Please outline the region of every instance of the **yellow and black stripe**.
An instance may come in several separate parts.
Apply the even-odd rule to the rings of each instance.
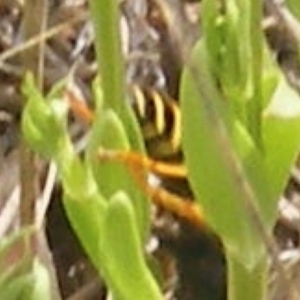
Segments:
[[[164,92],[149,87],[138,85],[131,85],[129,93],[131,97],[131,103],[141,127],[142,133],[144,138],[147,151],[150,158],[156,160],[161,161],[165,163],[169,163],[173,169],[174,165],[177,169],[185,169],[183,161],[183,156],[181,146],[181,137],[182,132],[181,127],[181,112],[177,101]],[[161,184],[163,187],[173,193],[185,198],[191,198],[192,194],[186,177],[170,176],[166,174],[160,174]]]
[[[149,155],[153,158],[165,161],[176,161],[181,159],[181,113],[179,108],[177,102],[165,93],[146,87],[135,85],[130,85],[130,94],[132,97],[132,105],[134,109],[141,127]]]

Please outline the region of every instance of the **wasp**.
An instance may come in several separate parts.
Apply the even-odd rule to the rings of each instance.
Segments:
[[[120,155],[120,159],[136,170],[145,167],[161,178],[161,186],[153,188],[145,183],[143,188],[159,206],[175,215],[174,219],[162,228],[158,226],[157,234],[160,238],[163,248],[175,258],[176,269],[178,274],[178,282],[174,297],[181,299],[202,299],[217,300],[224,299],[226,294],[225,281],[225,265],[221,242],[208,226],[205,221],[205,216],[194,200],[194,196],[187,178],[187,171],[184,164],[184,157],[181,146],[181,112],[177,101],[164,91],[142,86],[133,85],[130,89],[133,100],[132,105],[140,124],[149,157],[142,157],[135,153],[115,153],[115,159]]]
[[[128,102],[134,112],[141,129],[147,152],[147,156],[134,152],[125,152],[108,149],[99,149],[98,156],[100,160],[109,160],[118,161],[126,166],[138,185],[149,197],[157,207],[152,229],[153,233],[159,240],[159,247],[154,254],[158,259],[165,271],[167,299],[194,300],[202,299],[206,300],[222,300],[226,298],[225,261],[220,240],[207,225],[200,206],[196,202],[188,181],[187,171],[184,164],[184,157],[181,146],[181,114],[178,99],[179,80],[185,49],[181,48],[193,42],[181,42],[184,36],[192,36],[180,31],[183,29],[191,33],[192,27],[184,21],[182,6],[178,1],[169,1],[151,0],[139,1],[135,0],[122,2],[122,11],[127,19],[129,28],[128,47],[129,51],[125,56]],[[67,98],[74,111],[89,123],[93,122],[93,113],[84,105],[85,101],[77,101],[79,97],[71,90],[67,90]],[[159,184],[152,185],[144,176],[140,176],[140,170],[146,170],[152,175],[159,179]],[[167,268],[163,261],[165,256],[169,262]],[[179,8],[174,15],[171,11],[175,6]],[[194,24],[197,30],[199,24]]]
[[[101,161],[118,161],[126,166],[138,185],[160,209],[158,225],[153,225],[153,230],[160,240],[161,248],[158,252],[158,256],[171,254],[177,273],[175,297],[179,299],[197,299],[220,300],[225,298],[225,288],[224,259],[221,242],[207,225],[201,208],[195,201],[187,179],[187,171],[183,162],[183,154],[181,148],[181,113],[177,101],[164,92],[138,85],[132,85],[128,87],[129,101],[139,122],[146,146],[147,152],[146,156],[131,151],[127,152],[109,149],[99,149],[98,156]],[[88,123],[92,122],[94,117],[92,111],[85,106],[84,101],[78,101],[76,96],[70,89],[67,93],[67,98],[73,111]],[[140,176],[140,170],[146,170],[160,179],[160,184],[154,186],[146,180],[144,176]],[[165,211],[168,215],[164,216]]]

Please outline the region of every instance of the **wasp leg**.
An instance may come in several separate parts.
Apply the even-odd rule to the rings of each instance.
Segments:
[[[206,227],[201,208],[194,202],[190,199],[186,199],[168,191],[164,188],[151,186],[148,182],[144,171],[151,172],[158,175],[179,178],[186,178],[187,172],[185,166],[179,163],[177,164],[166,163],[148,158],[147,156],[131,151],[123,151],[103,149],[99,149],[98,156],[101,161],[106,160],[118,161],[125,164],[138,185],[152,200],[155,204],[163,208],[188,221],[196,227]],[[94,119],[94,113],[86,106],[85,102],[80,100],[84,98],[73,89],[67,89],[65,93],[65,97],[68,102],[73,113],[88,124],[92,123]]]
[[[185,199],[175,194],[171,193],[164,189],[159,187],[154,187],[146,183],[139,184],[141,187],[149,196],[155,204],[171,212],[177,216],[184,219],[188,221],[196,227],[203,228],[208,226],[205,223],[202,211],[200,207],[194,202],[189,199]],[[136,181],[140,179],[136,179]]]
[[[71,110],[79,119],[83,121],[88,125],[92,124],[94,120],[95,117],[93,111],[89,109],[89,108],[86,104],[83,99],[83,97],[80,92],[74,89],[75,88],[71,89],[68,88],[65,92],[64,98],[67,102],[70,107]]]
[[[104,149],[99,149],[98,155],[101,160],[110,160],[119,161],[124,163],[136,169],[140,169],[141,168],[155,174],[169,177],[178,178],[187,178],[187,170],[183,164],[179,163],[178,164],[174,163],[167,163],[160,161],[152,159],[142,154],[132,151],[123,151]]]
[[[141,190],[143,190],[151,199],[155,204],[175,214],[175,215],[188,221],[195,226],[200,228],[207,227],[202,211],[198,204],[191,200],[179,196],[170,192],[163,188],[155,186],[151,186],[144,175],[145,175],[145,171],[149,171],[158,174],[168,175],[178,177],[182,177],[186,176],[186,170],[176,165],[170,165],[152,160],[147,157],[132,151],[125,151],[111,150],[100,148],[98,151],[98,156],[101,161],[118,161],[126,166]]]

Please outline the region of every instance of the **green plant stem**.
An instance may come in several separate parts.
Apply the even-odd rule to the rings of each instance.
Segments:
[[[267,258],[261,260],[259,264],[254,268],[250,270],[246,268],[245,264],[240,263],[236,258],[227,251],[228,280],[228,299],[233,300],[262,300],[266,299],[266,286],[268,270]]]
[[[138,124],[134,116],[132,111],[125,100],[126,95],[125,86],[124,62],[121,49],[122,49],[121,44],[119,20],[120,21],[118,1],[106,0],[89,0],[90,11],[95,31],[95,41],[96,57],[99,70],[100,80],[104,100],[103,103],[106,108],[111,108],[120,116],[128,134],[131,147],[136,150],[144,151],[144,145]],[[101,108],[100,114],[102,114],[102,106]]]
[[[104,103],[107,104],[119,114],[123,108],[124,100],[124,69],[121,51],[121,42],[119,33],[119,24],[118,1],[106,0],[89,0],[91,15],[95,29],[95,45],[97,56],[97,61],[105,100]]]

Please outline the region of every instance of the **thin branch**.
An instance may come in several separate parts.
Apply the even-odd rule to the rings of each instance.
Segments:
[[[21,224],[24,225],[34,224],[35,208],[35,201],[37,197],[38,177],[36,165],[36,158],[33,152],[28,147],[22,139],[20,146],[20,173],[21,193],[20,212]],[[42,33],[45,29],[46,25],[47,9],[47,0],[28,0],[24,6],[23,29],[24,40],[32,38],[32,37]],[[44,42],[40,41],[37,45],[23,52],[23,62],[25,69],[31,71],[34,75],[39,88],[42,88],[43,74],[43,54]]]

